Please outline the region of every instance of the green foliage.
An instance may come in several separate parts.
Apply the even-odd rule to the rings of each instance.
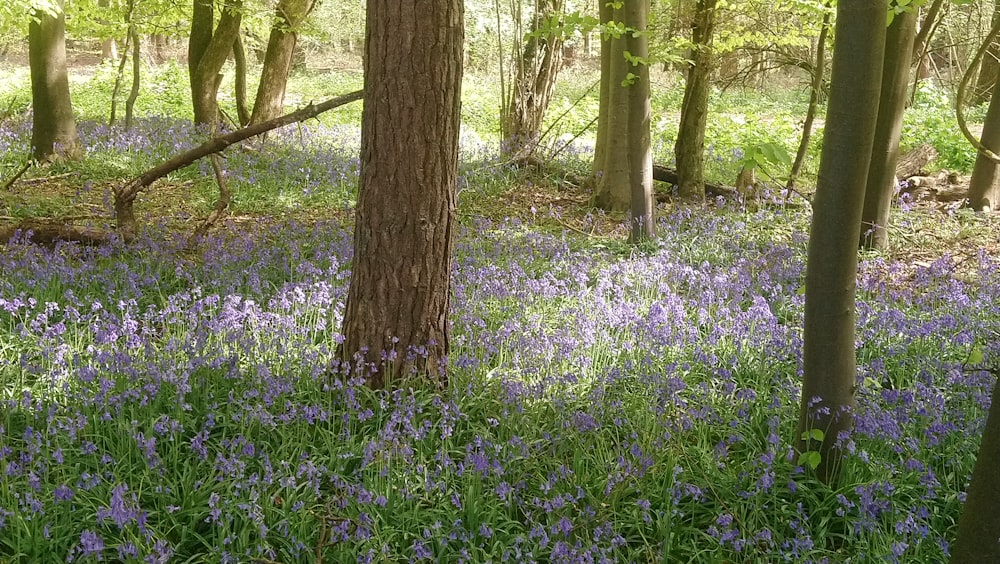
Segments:
[[[904,121],[901,139],[901,150],[905,151],[923,143],[931,143],[938,152],[938,157],[933,166],[953,171],[970,172],[976,157],[976,151],[963,136],[957,124],[952,99],[944,89],[934,85],[932,81],[922,81],[914,103],[904,114]],[[970,109],[966,118],[971,122],[981,122],[985,108]]]

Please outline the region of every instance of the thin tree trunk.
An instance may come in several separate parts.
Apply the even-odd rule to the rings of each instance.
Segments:
[[[139,36],[136,27],[133,22],[129,27],[129,33],[132,49],[132,82],[129,95],[126,101],[125,110],[125,120],[124,124],[126,129],[130,129],[133,123],[134,109],[140,90],[141,52],[141,45]]]
[[[628,121],[628,149],[630,176],[630,219],[631,223],[630,242],[637,243],[653,238],[655,234],[651,138],[650,130],[651,114],[649,69],[646,61],[648,54],[647,17],[650,0],[630,0],[625,13],[627,26],[637,32],[628,34],[625,48],[640,61],[631,65],[631,73],[636,77],[628,87],[629,100]]]
[[[249,124],[251,115],[248,109],[247,100],[247,65],[246,54],[241,34],[237,33],[236,38],[233,44],[233,55],[235,68],[234,93],[237,112],[237,117],[240,127],[244,127]]]
[[[265,53],[263,66],[250,123],[265,121],[283,113],[284,109],[284,97],[288,77],[290,73],[297,39],[297,30],[316,4],[313,0],[281,0],[276,8],[274,20]]]
[[[683,199],[703,200],[705,191],[704,186],[704,150],[708,97],[713,56],[712,50],[717,0],[697,0],[697,6],[692,28],[692,41],[694,45],[691,63],[688,68],[678,134],[675,146],[675,158],[679,176],[678,195]]]
[[[856,377],[855,337],[855,305],[857,249],[864,192],[872,151],[885,44],[885,15],[889,7],[885,0],[838,0],[831,86],[817,188],[813,203],[814,211],[808,249],[805,302],[802,399],[795,443],[799,451],[816,463],[816,475],[823,482],[834,484],[838,481],[843,454],[843,442],[853,427]]]
[[[337,354],[347,364],[362,363],[354,374],[366,377],[371,387],[395,386],[415,377],[446,387],[449,343],[449,311],[451,258],[454,235],[463,48],[463,0],[369,0],[367,5],[364,109],[362,118],[360,188],[356,211],[353,267],[345,309],[342,343]]]
[[[810,97],[806,115],[804,120],[802,136],[789,175],[786,187],[789,191],[795,188],[795,183],[801,171],[808,149],[816,114],[818,110],[820,97],[822,93],[822,84],[825,73],[826,39],[830,27],[831,13],[829,4],[824,4],[825,11],[817,41],[817,49],[813,67],[810,88]]]
[[[197,60],[189,60],[189,68],[193,68],[191,76],[192,98],[195,123],[213,126],[218,122],[218,110],[217,95],[221,78],[219,74],[232,49],[240,28],[241,18],[242,0],[236,0],[224,9],[214,33],[211,29],[211,1],[206,12],[202,0],[195,0],[189,52]],[[206,24],[198,18],[208,18],[209,40],[205,43],[204,31]]]
[[[864,198],[859,246],[864,249],[886,249],[889,241],[887,228],[892,198],[895,191],[895,174],[910,74],[911,51],[916,29],[916,14],[910,10],[896,15],[887,29],[878,112],[873,149]]]
[[[609,120],[609,104],[611,76],[611,59],[612,49],[610,36],[601,33],[599,41],[600,74],[599,91],[599,103],[594,158],[591,169],[588,185],[596,194],[605,164],[607,151],[610,139],[608,134]],[[613,17],[613,8],[606,2],[598,0],[598,16],[602,27],[610,22]]]
[[[987,101],[995,83],[1000,75],[1000,41],[993,41],[988,48],[981,62],[978,77],[969,101],[971,105],[979,105]],[[991,26],[996,24],[1000,19],[1000,2],[994,2],[994,10],[992,18]]]
[[[996,511],[1000,504],[1000,396],[997,391],[1000,387],[1000,381],[994,386],[991,403],[977,458],[968,490],[964,509],[958,523],[956,542],[951,547],[950,562],[956,564],[1000,562],[1000,511]]]
[[[62,0],[56,0],[58,12],[55,16],[43,10],[35,11],[29,25],[29,59],[32,95],[33,121],[31,142],[33,158],[40,161],[47,161],[57,156],[76,157],[78,150],[77,132],[71,103],[65,52],[65,17]]]

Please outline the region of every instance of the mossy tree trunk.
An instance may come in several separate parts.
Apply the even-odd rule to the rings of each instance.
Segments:
[[[895,173],[909,85],[911,56],[916,30],[916,13],[912,9],[896,15],[886,31],[886,42],[873,150],[865,192],[859,245],[863,248],[874,249],[886,249],[889,241],[887,228],[893,196],[895,192]]]
[[[65,17],[62,0],[55,2],[56,13],[40,10],[34,11],[29,26],[29,55],[33,116],[31,147],[33,158],[40,161],[47,161],[60,156],[74,158],[78,152],[77,134],[70,96],[65,49]]]
[[[835,27],[836,41],[833,57],[830,94],[808,251],[805,300],[802,398],[795,442],[799,453],[811,453],[817,477],[824,482],[833,484],[838,481],[843,455],[843,442],[853,426],[856,377],[855,335],[855,306],[857,249],[863,200],[874,138],[885,44],[887,1],[839,0]]]
[[[356,212],[353,266],[343,322],[343,341],[337,353],[344,362],[364,364],[361,371],[373,388],[397,385],[406,379],[423,378],[443,388],[447,383],[451,255],[454,236],[463,49],[463,0],[369,0],[367,6],[364,106],[362,121],[360,187]]]
[[[704,200],[704,152],[708,97],[713,60],[712,48],[716,15],[717,0],[697,0],[696,10],[692,25],[692,59],[687,69],[685,89],[682,104],[678,134],[675,144],[675,156],[678,175],[678,194],[683,199]]]

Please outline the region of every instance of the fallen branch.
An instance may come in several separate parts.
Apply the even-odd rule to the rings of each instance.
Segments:
[[[0,245],[6,245],[17,233],[21,233],[25,238],[33,243],[45,246],[52,247],[59,241],[75,242],[89,246],[99,246],[109,243],[115,235],[111,232],[102,229],[70,226],[60,222],[32,220],[24,220],[16,225],[0,230]],[[130,238],[122,234],[126,242]]]
[[[139,192],[157,180],[206,156],[220,152],[232,145],[280,127],[309,119],[329,110],[361,99],[364,91],[357,91],[313,105],[312,104],[294,112],[213,138],[198,146],[174,157],[147,171],[140,176],[125,184],[114,189],[115,197],[115,210],[117,229],[123,233],[135,233],[137,229],[133,208],[134,201]]]
[[[9,190],[20,177],[31,167],[34,162],[34,159],[28,159],[23,166],[19,169],[17,173],[5,183],[3,187],[3,191]]]
[[[676,186],[678,183],[678,174],[676,170],[662,165],[653,164],[653,176],[654,180],[668,183]],[[706,194],[712,196],[720,196],[728,198],[735,197],[737,195],[735,188],[709,182],[704,183]]]

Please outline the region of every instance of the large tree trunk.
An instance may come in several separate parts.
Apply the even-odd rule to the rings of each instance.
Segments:
[[[888,245],[888,224],[892,198],[895,191],[895,175],[910,75],[911,54],[916,30],[916,12],[906,11],[896,15],[887,30],[878,110],[872,156],[865,190],[859,247],[871,249],[885,249]]]
[[[647,63],[648,53],[647,18],[650,0],[630,0],[625,11],[626,25],[637,32],[628,34],[626,49],[640,61],[631,65],[631,73],[636,77],[628,87],[629,98],[628,123],[628,149],[630,176],[631,219],[630,240],[635,243],[650,239],[655,235],[651,139],[650,129],[651,113],[649,68]]]
[[[538,0],[532,19],[531,30],[517,59],[516,75],[511,86],[511,98],[504,125],[505,145],[512,152],[526,157],[533,151],[540,136],[542,121],[555,88],[556,81],[562,62],[562,51],[563,41],[560,31],[545,35],[539,35],[542,23],[554,16],[560,16],[563,11],[563,0]]]
[[[43,162],[58,156],[75,157],[78,151],[77,132],[71,103],[65,53],[65,17],[62,0],[55,3],[59,14],[53,15],[43,10],[35,10],[29,24],[29,59],[32,95],[33,120],[31,141],[33,158]]]
[[[998,163],[989,156],[980,152],[976,159],[970,181],[968,196],[968,206],[978,211],[990,211],[996,209],[1000,195],[1000,186],[997,181],[997,171]],[[996,81],[983,126],[980,142],[982,147],[994,153],[1000,153],[1000,81]]]
[[[708,97],[713,57],[712,50],[717,0],[698,0],[692,27],[692,41],[694,45],[692,53],[692,62],[688,68],[678,134],[675,144],[675,157],[679,176],[678,193],[681,198],[704,200],[704,150]]]
[[[630,209],[631,201],[630,181],[631,177],[628,158],[628,140],[630,135],[628,122],[629,110],[629,88],[623,84],[629,70],[629,65],[624,55],[627,38],[623,35],[602,40],[602,95],[607,94],[607,103],[601,102],[604,112],[599,116],[597,145],[592,173],[596,182],[594,204],[598,208],[610,211],[626,211]],[[602,7],[602,19],[607,16],[607,21],[624,21],[624,8]],[[606,65],[604,63],[605,48],[608,52]]]
[[[790,171],[786,187],[790,190],[794,188],[796,180],[800,173],[806,157],[822,90],[823,79],[825,74],[826,40],[830,26],[831,12],[828,4],[824,4],[825,11],[819,35],[817,39],[816,54],[813,65],[810,86],[810,97],[806,115],[803,124],[803,131],[793,164]]]
[[[360,187],[355,223],[354,259],[343,324],[344,339],[338,354],[346,362],[364,361],[364,374],[372,387],[391,386],[406,378],[426,378],[441,386],[447,385],[450,276],[455,216],[458,144],[463,53],[463,0],[369,0],[367,6],[364,106],[362,121]]]
[[[259,123],[280,115],[284,112],[284,98],[287,81],[291,69],[297,38],[297,30],[316,4],[313,0],[280,0],[277,6],[264,58],[263,66],[250,123]]]
[[[991,404],[968,491],[965,506],[958,524],[956,543],[951,548],[950,562],[955,564],[1000,562],[1000,511],[996,511],[1000,504],[1000,396],[997,392],[1000,387],[1000,382],[994,386]]]
[[[844,436],[852,430],[856,379],[855,334],[855,304],[857,249],[864,192],[872,151],[880,90],[888,4],[885,0],[838,0],[830,95],[808,251],[805,304],[802,399],[795,442],[800,453],[809,453],[819,479],[827,483],[836,483],[839,477]]]
[[[221,80],[220,72],[231,51],[239,31],[241,20],[242,0],[236,0],[226,6],[214,31],[212,29],[213,15],[212,0],[195,0],[194,4],[191,31],[189,42],[189,70],[195,123],[208,125],[213,127],[217,124],[219,111],[217,100],[218,91]]]

